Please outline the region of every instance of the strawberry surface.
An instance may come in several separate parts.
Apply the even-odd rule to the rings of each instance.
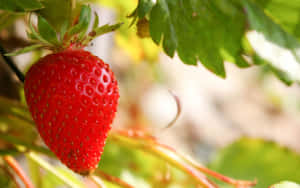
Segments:
[[[119,95],[117,82],[109,66],[100,59],[89,52],[82,50],[67,50],[65,51],[45,56],[32,66],[26,75],[24,88],[26,100],[33,118],[37,125],[38,130],[42,138],[46,144],[57,156],[64,164],[74,171],[83,174],[88,174],[96,168],[100,160],[108,133],[111,128],[111,124],[114,118],[118,103]]]

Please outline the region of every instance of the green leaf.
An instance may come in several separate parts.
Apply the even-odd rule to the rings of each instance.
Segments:
[[[300,39],[300,25],[299,21],[300,17],[300,0],[255,0],[254,2],[262,8],[263,8],[266,13],[272,18],[276,21],[276,23],[280,25],[285,30],[299,39]]]
[[[78,22],[79,23],[72,27],[68,33],[68,35],[73,35],[79,33],[85,33],[87,31],[89,24],[91,20],[91,8],[89,6],[83,5],[82,9],[81,10]]]
[[[245,23],[245,17],[239,4],[233,1],[223,0],[216,1],[194,0],[160,0],[152,7],[150,1],[139,1],[138,10],[139,14],[143,16],[145,13],[150,12],[150,34],[154,42],[161,43],[165,52],[172,58],[176,51],[183,62],[192,65],[197,65],[198,60],[208,69],[221,77],[225,77],[224,60],[233,62],[242,67],[246,67],[250,66],[244,60],[241,55],[243,51],[242,44],[242,38],[244,33]]]
[[[50,43],[41,36],[36,30],[32,24],[32,21],[31,23],[30,21],[29,26],[30,31],[28,32],[27,33],[28,37],[31,39],[35,40],[35,39],[44,43],[48,45],[51,45],[51,43]]]
[[[15,12],[25,12],[37,10],[43,8],[43,5],[37,0],[1,0],[0,3],[0,10],[5,10]]]
[[[62,24],[61,29],[59,35],[60,33],[60,39],[62,42],[64,38],[69,26],[69,21],[68,20],[64,20],[66,21]]]
[[[277,78],[279,79],[284,83],[289,86],[292,85],[293,81],[294,80],[291,80],[289,76],[284,72],[281,71],[277,69],[272,67],[273,66],[269,66],[270,70],[274,73]]]
[[[144,18],[147,13],[151,10],[154,5],[153,1],[151,0],[139,0],[139,3],[137,9],[137,13],[139,17],[140,18]]]
[[[53,45],[57,45],[60,42],[58,42],[56,33],[52,26],[41,16],[38,16],[38,30],[40,34],[43,38],[44,39],[50,43],[55,44]]]
[[[247,37],[250,43],[254,50],[261,58],[265,60],[274,68],[281,72],[284,72],[286,77],[290,80],[296,81],[300,81],[300,44],[296,38],[286,32],[279,26],[275,23],[267,16],[264,13],[260,8],[253,3],[247,0],[244,0],[243,2],[249,22],[252,31],[247,33]]]
[[[66,21],[67,21],[71,22],[72,18],[72,1],[74,0],[43,0],[42,2],[45,7],[37,12],[42,16],[42,17],[46,19],[49,24],[54,27],[54,28],[58,33],[61,29],[61,28],[65,22]]]
[[[279,183],[274,185],[270,186],[270,188],[300,188],[300,185],[297,184],[292,182],[287,181],[283,181]]]
[[[14,52],[5,54],[5,56],[14,56],[25,53],[41,48],[43,45],[41,44],[33,44],[35,45],[28,46],[19,50],[18,50]]]
[[[9,12],[3,11],[5,12],[0,13],[0,31],[5,28],[9,26],[14,23],[14,22],[19,16],[20,15]]]
[[[99,23],[99,17],[97,13],[96,12],[94,13],[95,17],[94,24],[93,25],[93,29],[96,29],[98,27]]]
[[[265,188],[277,182],[285,179],[291,181],[300,182],[300,157],[297,153],[293,152],[274,143],[258,139],[242,138],[218,152],[216,159],[209,165],[211,169],[233,178],[240,179],[245,179],[252,180],[257,179],[257,188]]]

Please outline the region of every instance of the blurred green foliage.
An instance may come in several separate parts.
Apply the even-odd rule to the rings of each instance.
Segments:
[[[225,175],[235,178],[240,179],[245,179],[252,180],[256,179],[258,183],[256,187],[260,188],[264,188],[277,182],[284,180],[294,181],[295,182],[300,183],[300,156],[296,153],[286,148],[280,146],[273,142],[270,142],[259,139],[242,138],[218,152],[216,159],[212,161],[209,165],[210,168]]]
[[[270,188],[300,188],[300,185],[296,184],[297,183],[286,181],[282,181],[284,182],[281,182],[277,184],[271,186]]]
[[[190,179],[190,177],[175,168],[166,162],[158,158],[139,150],[135,150],[118,144],[109,139],[108,140],[98,168],[109,174],[113,175],[122,179],[130,183],[134,186],[142,188],[141,181],[144,187],[166,188],[177,187],[182,187],[191,188],[195,186],[194,181]],[[130,177],[131,181],[129,181],[128,177]]]

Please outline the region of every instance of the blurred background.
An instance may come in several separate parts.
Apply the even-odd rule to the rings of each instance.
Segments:
[[[177,56],[170,58],[163,53],[161,48],[155,45],[151,38],[138,38],[136,25],[129,28],[130,20],[125,17],[136,8],[137,0],[121,1],[98,0],[93,3],[93,10],[100,15],[100,24],[115,23],[117,19],[125,22],[120,30],[95,39],[87,48],[111,66],[119,82],[120,92],[120,103],[116,118],[113,124],[113,129],[119,130],[136,129],[142,130],[156,137],[160,142],[175,148],[179,153],[183,153],[215,170],[231,177],[252,180],[256,178],[259,182],[257,187],[264,187],[282,180],[288,180],[300,182],[300,159],[298,153],[300,149],[299,137],[300,133],[300,88],[296,83],[289,87],[280,81],[265,66],[253,66],[242,70],[230,62],[226,63],[227,79],[222,79],[210,72],[201,65],[191,66],[183,64]],[[161,161],[146,154],[108,142],[104,155],[100,163],[100,169],[124,180],[139,188],[158,187],[195,187],[194,183],[189,182],[185,175]],[[8,20],[6,27],[2,26],[0,33],[0,42],[8,52],[26,46],[28,42],[26,36],[26,28],[23,18]],[[0,59],[0,94],[2,98],[20,101],[24,104],[23,88],[17,78],[2,59]],[[64,187],[61,181],[55,179],[53,175],[44,172],[42,180],[37,177],[35,163],[17,154],[17,158],[30,175],[37,187]],[[44,53],[34,52],[14,57],[14,61],[21,70],[25,72]],[[70,172],[56,160],[46,158],[48,162],[65,172],[71,173],[76,179],[88,187],[96,187],[92,183]],[[182,110],[179,118],[171,128],[165,128],[174,118],[178,110]],[[11,121],[8,117],[2,114],[0,124],[1,129]],[[181,104],[181,109],[177,109],[176,102],[170,91],[178,97]],[[0,178],[1,187],[13,186],[6,182]],[[0,142],[0,147],[6,148],[7,142]],[[3,101],[1,108],[8,108]],[[165,174],[171,173],[171,178]]]

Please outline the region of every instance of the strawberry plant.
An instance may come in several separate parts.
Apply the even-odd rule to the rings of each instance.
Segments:
[[[205,187],[209,188],[226,187],[299,187],[300,155],[285,146],[279,146],[275,138],[270,141],[263,139],[246,138],[236,139],[233,143],[218,151],[217,157],[206,163],[207,167],[191,159],[176,148],[163,143],[161,133],[169,131],[180,115],[183,108],[180,96],[170,92],[176,104],[177,112],[166,128],[154,128],[143,113],[141,100],[150,87],[158,82],[166,84],[165,76],[158,65],[160,48],[169,58],[177,58],[187,67],[200,65],[221,79],[226,79],[225,64],[233,64],[240,68],[263,67],[262,75],[271,72],[288,86],[298,84],[300,77],[299,46],[299,18],[300,2],[291,0],[272,0],[268,1],[246,0],[239,1],[231,0],[208,1],[202,0],[132,0],[128,1],[112,0],[95,0],[91,1],[79,0],[0,0],[0,51],[3,63],[3,69],[10,79],[6,79],[0,98],[0,187],[86,187]],[[110,23],[104,23],[105,16],[102,12],[113,12],[114,19],[110,19]],[[102,54],[93,51],[110,45],[114,47]],[[12,88],[12,84],[16,88],[14,92],[5,93],[4,88]],[[113,35],[115,39],[104,42],[105,37]],[[193,129],[188,137],[192,139],[197,130]],[[221,133],[208,137],[222,137]],[[176,132],[173,136],[180,140]],[[188,132],[188,128],[182,132]]]

